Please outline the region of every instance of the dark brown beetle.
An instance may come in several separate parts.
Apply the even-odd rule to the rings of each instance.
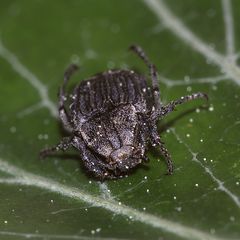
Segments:
[[[157,129],[157,121],[161,119],[169,113],[173,111],[177,105],[199,98],[208,98],[206,94],[200,92],[182,97],[163,106],[161,102],[155,65],[151,63],[143,51],[139,46],[131,46],[130,49],[134,51],[145,63],[149,69],[150,73],[151,84],[148,86],[146,77],[129,70],[111,70],[96,75],[89,79],[83,81],[76,86],[73,92],[70,96],[72,100],[68,108],[64,104],[68,97],[65,94],[65,87],[72,73],[77,69],[77,65],[71,65],[64,74],[64,82],[59,92],[59,113],[60,119],[65,129],[72,135],[63,139],[57,146],[42,150],[40,154],[44,157],[54,152],[61,150],[66,151],[71,145],[79,150],[80,155],[85,166],[94,176],[102,180],[106,178],[111,179],[115,179],[127,174],[133,168],[143,162],[147,161],[146,150],[148,145],[157,146],[166,160],[168,169],[168,174],[172,174],[173,168],[171,157],[160,138]]]

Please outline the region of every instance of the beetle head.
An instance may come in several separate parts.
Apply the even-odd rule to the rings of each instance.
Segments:
[[[132,168],[141,163],[143,158],[145,149],[144,148],[134,147],[129,145],[125,145],[118,149],[113,151],[110,156],[110,163],[115,164],[118,169],[124,172],[131,168]]]

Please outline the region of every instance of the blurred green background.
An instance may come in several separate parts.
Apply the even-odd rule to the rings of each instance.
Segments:
[[[240,134],[240,70],[239,66],[240,14],[240,2],[236,0],[208,1],[187,0],[183,1],[171,0],[120,1],[114,0],[73,0],[67,1],[23,0],[19,1],[1,0],[0,5],[0,187],[0,239],[170,239],[240,239]],[[173,176],[165,176],[166,168],[164,160],[156,151],[149,151],[150,162],[147,168],[140,167],[129,177],[116,181],[99,182],[86,175],[79,159],[55,157],[40,161],[37,154],[44,147],[57,143],[62,136],[56,112],[57,92],[62,81],[64,69],[72,62],[79,64],[81,69],[72,79],[70,88],[80,81],[97,73],[112,68],[136,69],[143,74],[149,73],[143,63],[133,54],[127,51],[128,46],[133,43],[141,45],[159,71],[159,84],[164,103],[195,91],[205,91],[210,97],[208,109],[199,108],[203,104],[201,100],[185,104],[159,124],[162,138],[171,154],[175,165],[175,172]]]

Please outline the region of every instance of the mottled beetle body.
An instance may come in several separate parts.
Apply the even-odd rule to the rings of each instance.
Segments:
[[[165,157],[168,167],[168,173],[171,174],[173,170],[171,158],[167,150],[161,141],[157,131],[157,121],[174,109],[176,105],[198,98],[207,98],[207,95],[203,93],[196,93],[183,97],[164,106],[161,104],[157,78],[157,73],[154,65],[150,63],[148,59],[140,47],[132,45],[131,49],[137,53],[144,61],[150,70],[151,84],[147,84],[147,77],[128,70],[111,70],[99,74],[89,79],[83,81],[76,86],[70,98],[70,104],[67,110],[64,104],[67,100],[64,89],[67,82],[71,75],[77,67],[72,64],[65,73],[64,83],[59,92],[59,112],[60,118],[66,130],[70,132],[71,136],[63,139],[56,147],[43,150],[40,155],[45,156],[60,149],[65,150],[71,145],[80,151],[79,152],[86,168],[98,178],[103,179],[108,178],[113,179],[118,178],[127,173],[133,168],[142,162],[147,161],[146,152],[148,145],[159,146],[159,150]]]

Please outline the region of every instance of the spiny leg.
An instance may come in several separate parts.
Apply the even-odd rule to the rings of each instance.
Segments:
[[[145,63],[148,67],[149,69],[152,82],[152,87],[154,98],[154,104],[153,115],[157,115],[157,114],[160,110],[161,106],[160,97],[160,92],[158,84],[158,75],[157,70],[155,65],[151,63],[145,53],[141,47],[136,45],[132,45],[129,49],[135,52]]]
[[[168,170],[167,174],[170,175],[174,174],[173,173],[173,163],[171,157],[171,156],[168,151],[166,147],[165,147],[163,142],[160,141],[159,147],[160,149],[161,154],[164,156],[167,166]]]
[[[60,142],[60,143],[55,146],[48,148],[44,149],[41,151],[40,152],[40,157],[43,158],[47,157],[47,156],[59,151],[59,150],[66,151],[71,145],[72,147],[72,137],[67,137],[63,138]]]
[[[199,92],[198,93],[194,93],[190,95],[184,96],[179,99],[172,101],[165,106],[162,107],[160,112],[160,116],[158,117],[162,117],[173,111],[176,107],[176,106],[184,103],[189,101],[201,98],[206,98],[204,99],[208,100],[208,98],[207,94]]]
[[[65,92],[65,88],[67,84],[67,83],[74,72],[78,69],[77,65],[73,64],[71,64],[67,69],[64,74],[64,81],[62,86],[60,87],[59,92],[59,104],[58,108],[59,112],[59,116],[62,122],[64,127],[67,131],[72,132],[72,126],[71,126],[69,114],[68,114],[64,105],[64,103],[67,99],[66,98]]]
[[[83,162],[88,171],[92,173],[94,176],[102,181],[105,179],[116,179],[119,177],[114,174],[114,173],[111,165],[106,163],[102,162],[102,160],[91,151],[86,145],[84,141],[81,136],[76,137],[76,135],[73,139],[72,144],[76,149],[78,149]]]
[[[163,155],[167,165],[168,170],[167,174],[170,175],[173,173],[173,163],[171,159],[171,156],[167,149],[164,145],[164,144],[161,140],[157,131],[157,127],[155,125],[152,129],[152,131],[150,137],[150,141],[153,147],[154,147],[158,146],[161,153]]]

